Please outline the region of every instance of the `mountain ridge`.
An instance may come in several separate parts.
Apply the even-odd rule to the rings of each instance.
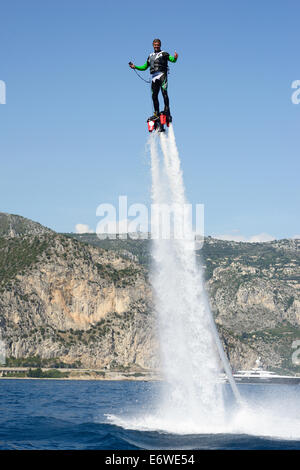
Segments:
[[[37,222],[32,221],[32,220],[19,215],[13,214],[9,214],[4,212],[0,212],[0,237],[16,237],[28,235],[32,235],[46,233],[53,233],[54,231],[44,226]]]

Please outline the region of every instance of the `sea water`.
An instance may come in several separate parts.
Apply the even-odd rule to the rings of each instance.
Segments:
[[[162,382],[128,381],[89,381],[26,379],[0,379],[0,449],[131,449],[295,449],[300,449],[300,385],[238,385],[243,400],[248,402],[249,409],[234,417],[228,432],[198,432],[194,429],[181,430],[180,422],[174,424],[174,429],[164,430],[151,425],[141,417],[151,415],[153,406],[161,392]],[[228,409],[233,405],[231,393],[225,393]]]

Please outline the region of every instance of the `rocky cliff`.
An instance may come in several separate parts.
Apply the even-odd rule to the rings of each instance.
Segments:
[[[206,268],[207,288],[210,294],[210,301],[217,325],[222,334],[226,348],[234,368],[245,368],[253,366],[257,357],[261,356],[263,365],[271,369],[285,369],[296,372],[300,371],[298,367],[292,363],[293,341],[300,339],[300,308],[299,289],[300,285],[299,266],[299,240],[286,240],[264,243],[245,243],[225,242],[208,238],[201,254]]]
[[[8,358],[20,358],[38,356],[51,364],[51,359],[68,364],[80,364],[86,367],[130,367],[135,366],[154,367],[156,345],[155,340],[150,289],[145,268],[130,260],[111,252],[84,245],[77,241],[54,233],[28,236],[0,238],[0,326],[6,345],[6,354]]]
[[[148,279],[151,240],[98,240],[95,235],[59,235],[27,219],[0,214],[0,326],[6,345],[6,355],[10,364],[37,356],[45,365],[61,363],[77,366],[116,368],[120,369],[155,368],[158,364],[158,346],[156,337],[151,288]],[[226,351],[234,368],[252,367],[259,355],[264,367],[300,372],[299,367],[292,363],[293,341],[300,339],[299,262],[299,240],[283,240],[265,243],[240,243],[217,240],[208,237],[203,247],[197,254],[199,261],[204,264],[206,284],[217,326]]]

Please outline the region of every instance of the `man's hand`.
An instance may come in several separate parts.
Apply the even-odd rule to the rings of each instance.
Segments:
[[[129,64],[130,68],[134,69],[135,67],[135,65],[131,62],[129,62]]]
[[[175,50],[174,57],[176,60],[178,58],[178,54]]]

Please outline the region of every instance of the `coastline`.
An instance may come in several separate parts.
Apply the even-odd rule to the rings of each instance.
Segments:
[[[157,381],[162,379],[157,372],[144,370],[140,371],[114,371],[99,369],[71,369],[49,368],[32,368],[26,367],[14,368],[4,367],[0,369],[0,379],[8,380],[12,379],[17,380],[87,380],[114,381]]]

